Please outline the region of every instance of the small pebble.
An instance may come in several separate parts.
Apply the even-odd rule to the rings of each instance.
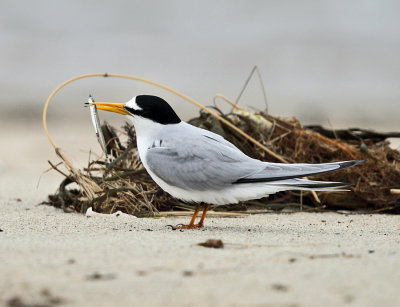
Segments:
[[[204,242],[200,243],[197,244],[197,245],[210,248],[223,248],[224,246],[222,240],[216,239],[209,239]]]
[[[193,276],[194,275],[193,271],[183,271],[183,276]]]
[[[274,284],[271,286],[273,290],[279,291],[282,292],[286,292],[288,290],[288,286],[281,284]]]

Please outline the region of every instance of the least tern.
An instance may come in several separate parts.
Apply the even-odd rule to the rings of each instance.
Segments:
[[[155,182],[165,191],[173,196],[186,202],[198,204],[189,225],[175,227],[183,229],[199,228],[204,226],[204,220],[210,205],[216,206],[236,203],[247,200],[261,198],[277,192],[288,190],[315,190],[319,191],[336,190],[348,186],[347,183],[335,182],[313,181],[299,178],[311,175],[324,173],[342,169],[359,164],[364,161],[358,160],[316,164],[288,164],[264,162],[247,156],[231,143],[219,135],[191,125],[181,120],[170,105],[160,97],[148,95],[139,95],[124,103],[92,102],[98,109],[117,113],[128,116],[135,128],[139,155],[144,167]],[[205,206],[199,223],[195,224],[195,220],[203,203]]]

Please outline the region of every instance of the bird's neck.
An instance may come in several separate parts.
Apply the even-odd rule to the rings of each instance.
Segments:
[[[163,125],[144,118],[140,118],[130,117],[135,129],[137,142],[137,146],[141,159],[143,159],[143,156],[148,148],[151,147],[155,140],[162,138],[166,135],[166,130],[168,130],[167,125]]]

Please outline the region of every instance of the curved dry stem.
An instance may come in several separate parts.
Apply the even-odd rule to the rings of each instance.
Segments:
[[[52,146],[56,149],[57,147],[55,143],[51,137],[48,130],[47,123],[47,111],[49,104],[56,93],[65,86],[71,83],[80,79],[94,77],[112,77],[128,79],[142,82],[161,88],[170,92],[186,100],[195,105],[199,108],[215,117],[220,121],[232,129],[240,134],[248,140],[254,144],[262,149],[270,155],[283,163],[288,163],[283,158],[274,152],[270,150],[259,142],[217,114],[193,99],[177,91],[157,82],[142,78],[138,77],[120,74],[104,73],[89,73],[91,74],[86,74],[75,77],[64,82],[58,86],[56,88],[50,95],[46,101],[43,111],[43,124],[44,130],[49,141]]]
[[[214,106],[218,108],[217,101],[218,98],[223,100],[229,104],[235,109],[238,109],[239,107],[236,103],[232,101],[228,98],[225,96],[220,94],[216,94],[213,99]]]

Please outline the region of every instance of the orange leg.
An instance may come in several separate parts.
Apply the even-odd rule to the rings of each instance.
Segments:
[[[196,218],[200,210],[200,206],[202,205],[197,205],[197,206],[191,219],[190,223],[187,225],[177,226],[173,227],[174,230],[179,229],[188,229],[203,228],[204,226],[204,220],[206,216],[207,212],[209,208],[209,205],[206,205],[204,209],[200,220],[198,224],[194,224]]]
[[[195,224],[194,223],[198,214],[200,210],[200,205],[197,205],[197,206],[194,212],[190,221],[189,225],[186,226],[189,228],[194,228]]]
[[[204,227],[204,221],[207,213],[209,209],[209,204],[207,204],[203,210],[203,212],[200,220],[198,224],[196,225],[200,228]]]

